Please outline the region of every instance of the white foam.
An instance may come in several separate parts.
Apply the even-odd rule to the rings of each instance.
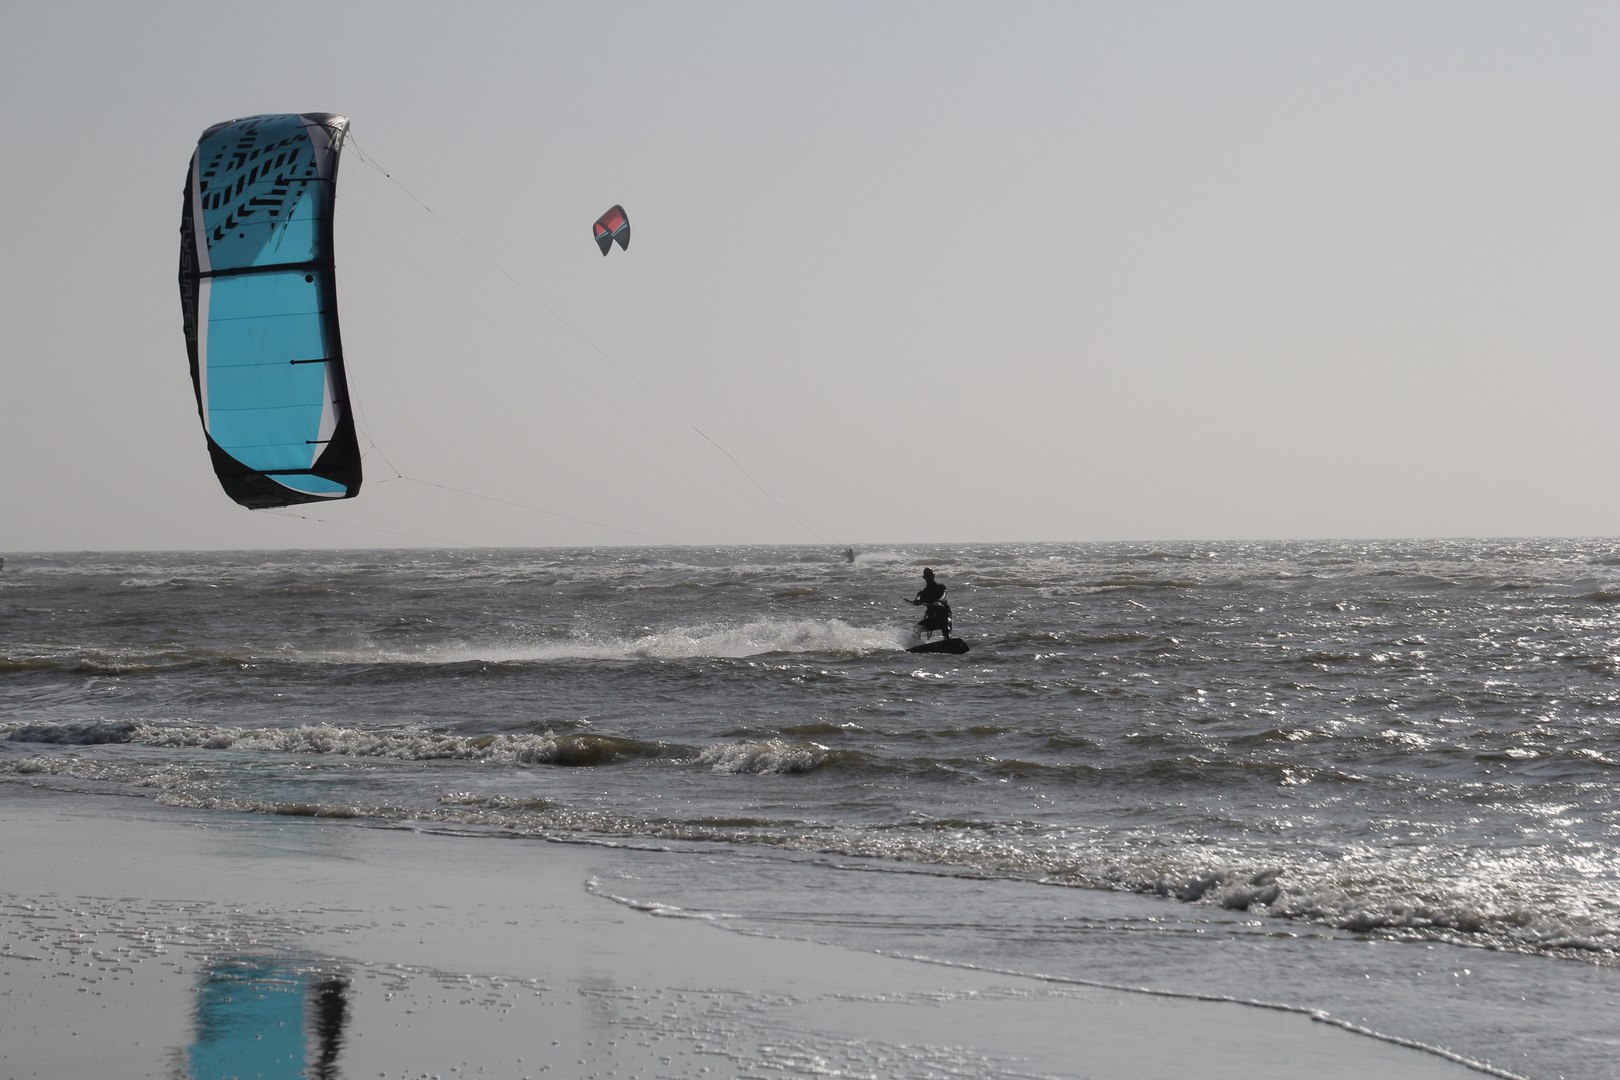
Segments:
[[[1328,860],[1292,860],[1255,866],[1240,849],[1220,848],[1178,853],[1155,847],[1126,853],[1105,844],[1074,845],[1055,838],[1008,843],[975,831],[845,829],[807,832],[770,823],[718,823],[605,815],[536,799],[461,791],[443,794],[436,809],[407,811],[394,806],[323,808],[314,812],[493,826],[525,831],[541,827],[659,838],[761,844],[788,850],[836,851],[846,855],[1034,879],[1058,885],[1138,892],[1270,918],[1329,926],[1353,933],[1560,956],[1612,965],[1620,954],[1615,887],[1590,879],[1580,890],[1563,887],[1545,873],[1516,872],[1511,860],[1486,857],[1471,871],[1436,876],[1422,860],[1402,861],[1376,849],[1342,852]],[[457,760],[520,765],[591,766],[650,756],[728,776],[792,776],[867,757],[808,741],[740,740],[698,748],[592,734],[518,733],[467,737],[408,728],[382,732],[322,725],[276,730],[197,725],[138,724],[125,741],[138,745],[405,760]],[[202,760],[194,756],[170,762],[56,753],[0,757],[0,777],[60,776],[162,791],[190,806],[234,810],[253,808],[219,797],[215,778],[199,771]],[[108,742],[97,725],[40,726],[6,747]],[[258,812],[309,813],[301,805]]]
[[[828,747],[812,742],[789,743],[779,738],[714,745],[704,749],[698,756],[698,763],[709,765],[714,773],[745,774],[777,774],[809,772],[827,763],[835,754]]]
[[[646,636],[633,643],[629,656],[655,658],[726,657],[738,658],[773,653],[818,653],[853,654],[895,650],[902,647],[900,635],[890,629],[865,628],[853,626],[841,620],[759,620],[740,625],[678,628]]]
[[[890,564],[896,564],[911,561],[915,561],[915,557],[891,551],[877,551],[867,552],[863,551],[856,554],[857,563]]]
[[[340,663],[536,663],[577,660],[601,660],[739,658],[775,654],[826,654],[848,656],[902,650],[905,646],[904,635],[890,628],[857,627],[841,620],[796,620],[764,619],[744,623],[683,626],[637,635],[582,634],[563,640],[473,642],[409,650],[387,649],[355,649],[299,654],[298,659]]]
[[[453,735],[416,728],[367,730],[323,724],[286,728],[246,728],[223,725],[89,722],[21,725],[0,735],[11,742],[63,745],[96,745],[106,743],[129,743],[157,747],[257,751],[413,760],[465,760],[529,764],[592,765],[626,758],[689,752],[663,743],[592,734],[508,733],[474,736]]]
[[[600,878],[593,875],[585,883],[586,891],[614,903],[658,917],[688,919],[721,925],[723,920],[738,918],[730,913],[715,912],[709,913],[691,911],[677,906],[654,901],[644,901],[615,894],[603,888]]]

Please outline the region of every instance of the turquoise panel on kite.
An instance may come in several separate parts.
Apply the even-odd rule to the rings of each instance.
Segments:
[[[202,134],[188,172],[181,232],[180,285],[187,346],[198,407],[214,468],[225,492],[240,504],[255,509],[357,495],[361,481],[360,456],[350,408],[339,333],[333,269],[332,212],[338,160],[349,121],[331,113],[254,116],[213,126]]]

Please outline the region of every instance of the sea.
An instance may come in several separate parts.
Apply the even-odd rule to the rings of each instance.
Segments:
[[[538,837],[632,849],[631,870],[589,883],[603,900],[728,928],[1060,980],[1300,1008],[1354,1028],[1443,1050],[1504,1076],[1620,1078],[1620,540],[1461,540],[1327,542],[863,545],[854,554],[813,546],[11,554],[0,571],[0,783],[106,799],[111,814],[133,797],[194,813],[340,819],[357,830],[406,828],[468,838]],[[967,655],[908,654],[925,565],[945,584]]]

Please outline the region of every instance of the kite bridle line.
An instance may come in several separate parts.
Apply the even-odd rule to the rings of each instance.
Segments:
[[[388,529],[314,517],[280,509],[264,509],[256,512],[277,516],[371,531],[446,544],[454,547],[471,546],[457,541]]]
[[[358,146],[351,125],[348,130],[346,143],[353,148],[360,160],[383,176],[520,290],[645,393],[729,460],[780,512],[772,515],[783,521],[782,514],[819,542],[830,541],[843,547],[843,541],[832,531],[822,526],[806,512],[800,509],[706,432],[650,387],[483,250],[396,179],[392,174]],[[633,420],[626,412],[614,405],[615,410]],[[605,398],[591,390],[594,396],[611,405]],[[685,457],[702,467],[700,463],[683,453]],[[637,421],[638,426],[656,435]],[[541,357],[556,366],[548,357]],[[570,374],[570,378],[585,385]]]
[[[765,512],[785,524],[803,526],[768,506],[652,429],[525,340],[378,237],[341,210],[334,213],[351,224],[357,230],[498,330],[523,349],[581,387],[589,394],[667,447],[739,495],[753,503]],[[637,533],[633,530],[614,529],[645,536],[649,534]],[[374,449],[376,445],[368,432],[367,437]],[[477,497],[503,501],[490,496],[476,495]]]
[[[675,542],[658,536],[621,528],[517,502],[402,475],[397,472],[395,476],[380,482],[385,483],[402,480],[532,511],[538,513],[611,531],[635,536],[673,546]],[[309,516],[281,509],[267,509],[261,512],[274,515],[431,541],[456,546],[480,546],[443,538]],[[373,443],[371,448],[383,456]]]
[[[664,544],[675,545],[675,541],[634,530],[626,529],[539,507],[477,492],[453,487],[405,475],[397,468],[376,443],[370,432],[362,411],[356,403],[356,427],[365,436],[368,446],[366,453],[375,453],[394,475],[377,483],[388,483],[400,480],[432,487],[476,498],[524,509],[547,516],[588,525],[610,531],[653,540]],[[456,541],[344,522],[339,522],[282,511],[278,516],[286,516],[328,524],[333,524],[465,546]]]
[[[396,479],[486,500],[531,511],[553,517],[642,538],[673,546],[676,542],[662,537],[634,530],[622,528],[513,501],[399,474],[396,469]]]
[[[674,546],[677,542],[651,534],[610,525],[519,502],[404,475],[387,457],[372,437],[363,416],[356,416],[357,427],[367,440],[369,453],[375,453],[395,475],[377,483],[382,484],[401,480],[527,510],[555,518],[588,525],[610,531],[643,538]],[[456,546],[468,546],[461,542],[435,537],[313,517],[283,510],[267,509],[267,513],[304,520],[337,525],[450,544]]]
[[[437,483],[405,475],[393,465],[372,437],[364,420],[361,416],[358,425],[367,440],[369,451],[374,452],[395,475],[377,483],[388,483],[400,480],[519,508],[556,518],[655,541],[674,546],[677,542],[655,535],[610,525],[503,498]],[[403,533],[399,535],[415,535]]]

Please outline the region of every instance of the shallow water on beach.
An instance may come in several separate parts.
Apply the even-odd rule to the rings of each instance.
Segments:
[[[11,555],[0,573],[0,782],[129,795],[201,810],[343,817],[452,831],[526,833],[647,848],[633,876],[594,884],[602,896],[754,932],[784,934],[984,967],[1307,1007],[1527,1076],[1620,1077],[1620,677],[1620,544],[1606,541],[1430,541],[1189,545],[988,545],[864,549],[854,563],[807,548]],[[970,654],[920,657],[905,652],[922,565],[939,569]]]

